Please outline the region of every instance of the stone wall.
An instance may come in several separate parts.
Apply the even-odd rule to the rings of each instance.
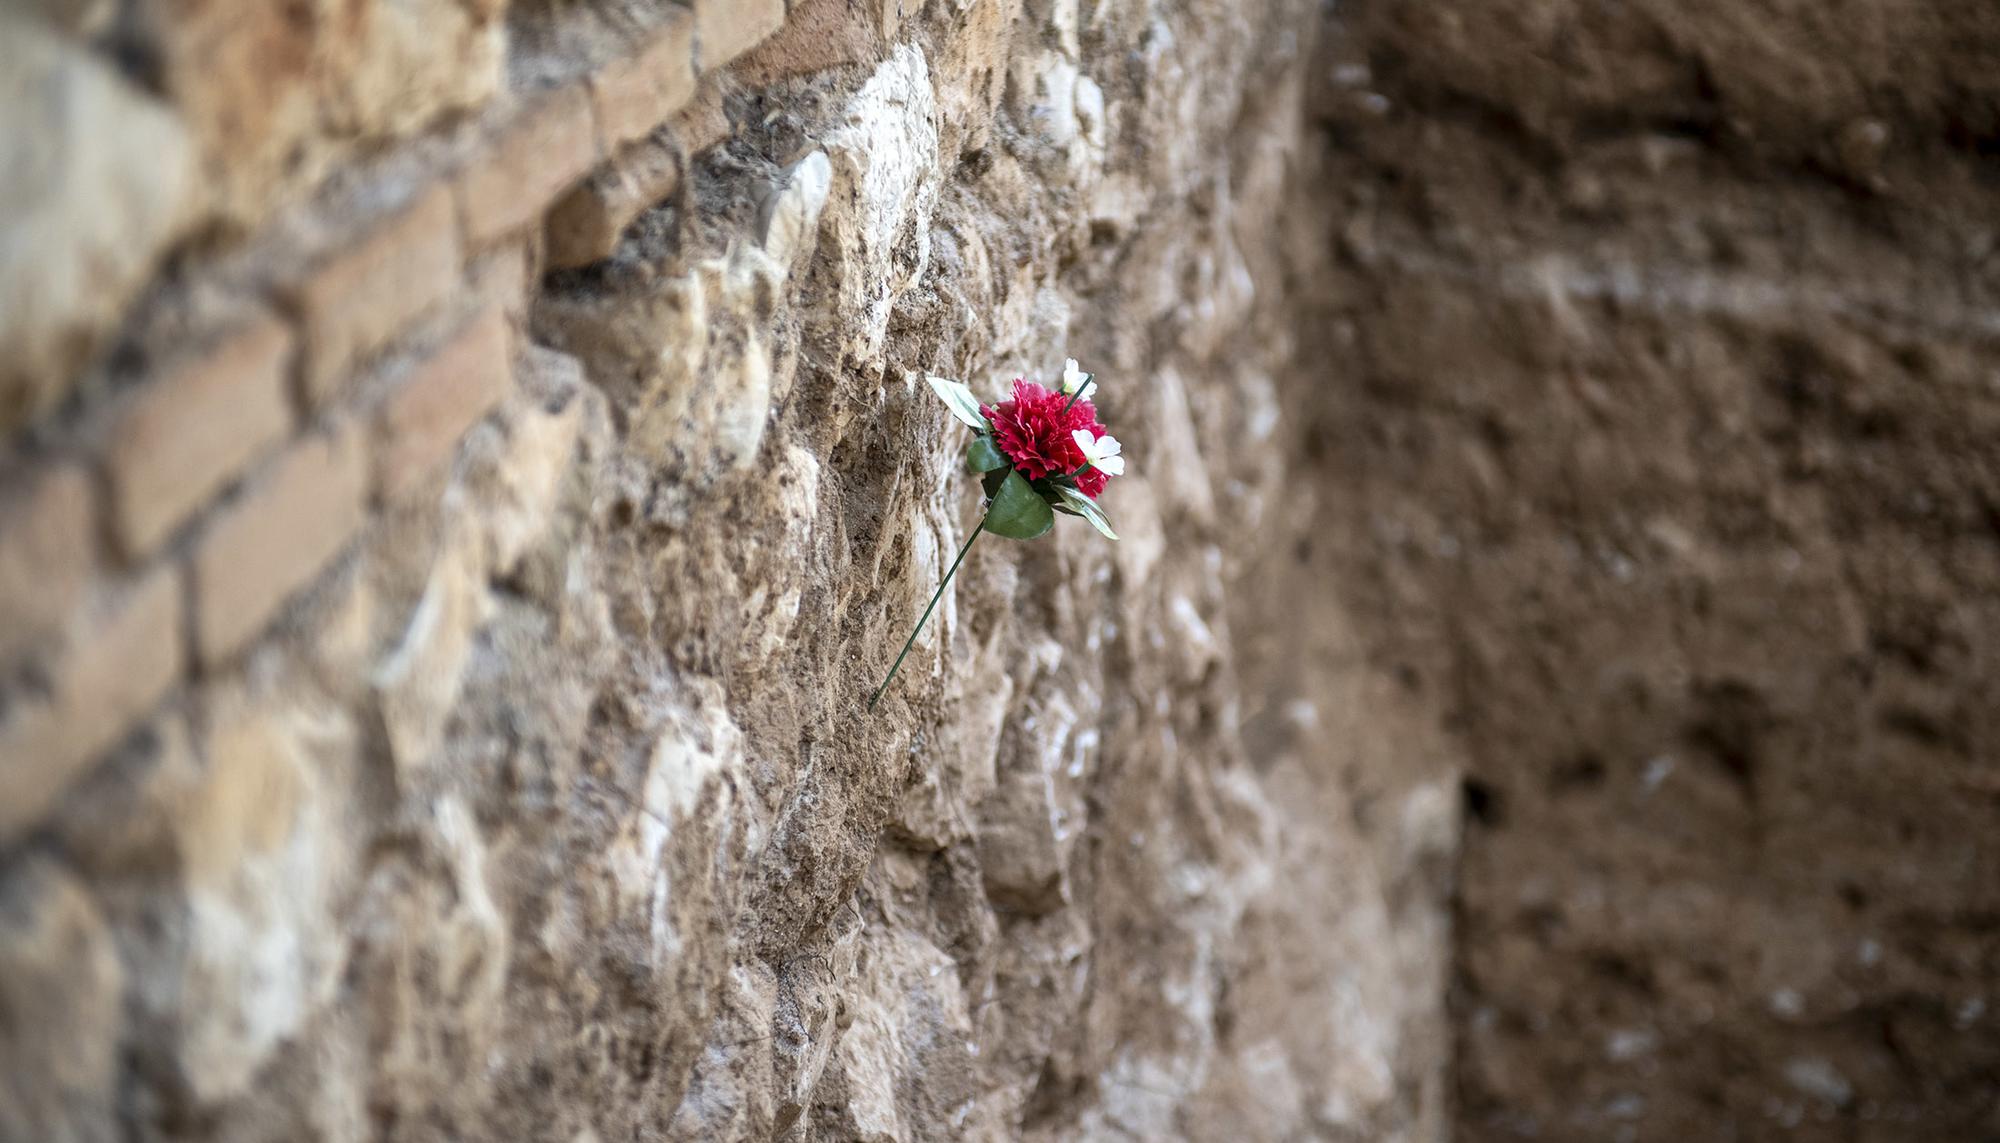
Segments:
[[[1041,0],[455,0],[15,5],[0,13],[0,157],[0,428],[0,1139],[1432,1137],[1443,1124],[1443,895],[1458,816],[1447,747],[1358,665],[1352,626],[1295,551],[1315,516],[1286,423],[1312,390],[1294,330],[1318,235],[1296,176],[1311,4]],[[992,539],[973,556],[877,714],[863,704],[972,519],[953,428],[920,383],[932,371],[993,391],[1016,374],[1048,376],[1066,354],[1092,364],[1136,468],[1108,497],[1125,537],[1115,546],[1079,527],[1027,547]]]
[[[1476,0],[1439,6],[1353,0],[1328,22],[1312,101],[1318,183],[1336,188],[1333,282],[1305,335],[1333,367],[1295,426],[1323,441],[1312,482],[1326,490],[1315,558],[1355,616],[1368,657],[1464,744],[1467,808],[1455,934],[1457,1132],[1470,1140],[1964,1140],[2000,1138],[1992,1078],[2000,1072],[2000,817],[1995,814],[2000,648],[2000,294],[1992,156],[2000,119],[2000,8],[1887,0],[1825,5],[1657,0]]]

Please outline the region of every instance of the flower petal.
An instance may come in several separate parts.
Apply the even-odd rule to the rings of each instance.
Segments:
[[[1122,445],[1112,436],[1106,435],[1099,438],[1097,444],[1098,455],[1107,458],[1117,456],[1122,452]]]
[[[1072,438],[1088,459],[1096,454],[1096,439],[1088,429],[1076,429],[1071,434]]]
[[[1124,458],[1117,456],[1099,457],[1092,462],[1094,467],[1110,476],[1122,476],[1125,472],[1125,463]]]

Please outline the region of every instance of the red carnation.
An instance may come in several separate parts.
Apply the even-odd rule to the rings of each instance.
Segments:
[[[1061,393],[1017,378],[1011,400],[982,406],[965,383],[929,374],[924,380],[956,419],[979,434],[966,449],[965,467],[984,476],[988,498],[982,518],[967,537],[868,705],[872,711],[893,679],[975,540],[987,533],[1024,541],[1041,537],[1053,529],[1057,511],[1082,518],[1110,541],[1118,538],[1096,500],[1112,475],[1124,474],[1126,462],[1120,442],[1106,434],[1088,397],[1097,387],[1091,375],[1082,371],[1074,359],[1065,360]]]
[[[1012,399],[981,409],[994,426],[994,440],[1016,469],[1029,479],[1071,473],[1083,465],[1086,459],[1072,437],[1072,432],[1081,428],[1098,437],[1104,434],[1106,427],[1096,421],[1094,405],[1086,399],[1070,404],[1070,399],[1037,383],[1015,379]],[[1075,477],[1078,490],[1094,500],[1103,490],[1109,478],[1094,468]]]

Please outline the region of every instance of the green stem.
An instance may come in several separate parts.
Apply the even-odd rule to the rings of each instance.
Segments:
[[[1075,393],[1071,394],[1070,399],[1059,416],[1065,416],[1076,403],[1080,400],[1085,389],[1089,383],[1087,379],[1077,390]]]
[[[884,680],[871,697],[867,709],[872,712],[883,693],[896,674],[918,635],[942,596],[943,592],[984,527],[987,518],[983,516],[959,551],[954,561],[931,598],[922,616],[913,630]]]

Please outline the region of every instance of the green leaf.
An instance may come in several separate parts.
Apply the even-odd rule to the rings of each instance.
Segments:
[[[975,437],[966,449],[966,461],[968,469],[975,472],[987,472],[1005,467],[1010,463],[990,436],[982,434]]]
[[[984,524],[985,530],[1013,539],[1030,540],[1044,535],[1053,527],[1054,513],[1043,499],[1017,471],[1009,470],[992,500]]]
[[[987,426],[978,401],[967,387],[961,383],[937,376],[927,376],[926,380],[932,389],[947,406],[953,416],[970,427],[983,431]]]
[[[1118,539],[1109,522],[1108,518],[1093,500],[1073,488],[1058,485],[1056,490],[1067,506],[1075,510],[1075,513],[1090,522],[1101,534],[1114,541]]]

